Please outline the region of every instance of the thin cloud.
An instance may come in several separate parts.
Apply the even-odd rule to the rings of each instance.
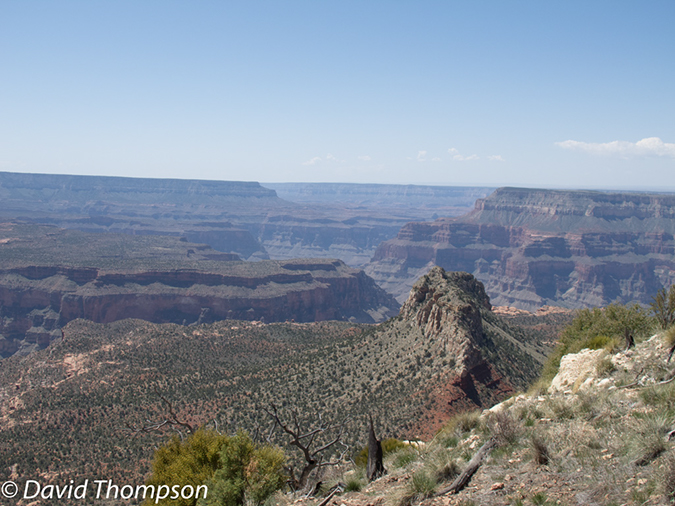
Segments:
[[[488,160],[492,161],[505,162],[505,159],[500,155],[490,155],[489,157],[488,155]]]
[[[360,155],[362,156],[358,156],[358,159],[362,161],[370,161],[371,159],[372,158],[368,155]]]
[[[421,162],[426,161],[426,159],[427,151],[423,150],[422,150],[420,151],[419,151],[417,156],[417,160]]]
[[[318,156],[314,157],[307,161],[302,163],[302,165],[315,165],[322,162],[331,163],[345,163],[345,160],[342,160],[329,153],[323,158],[319,157]]]
[[[306,166],[314,165],[321,162],[323,160],[319,157],[313,157],[313,158],[307,161],[302,163],[302,165],[308,165]]]
[[[430,161],[434,162],[438,162],[442,161],[440,157],[435,157]]]
[[[630,157],[642,157],[655,156],[675,158],[675,144],[671,143],[665,143],[658,137],[649,137],[636,142],[622,141],[615,141],[604,143],[592,143],[570,140],[554,143],[558,146],[567,149],[586,152],[596,155]]]
[[[469,161],[478,160],[479,156],[475,154],[469,155],[467,156],[460,154],[459,150],[455,148],[451,148],[447,151],[452,155],[452,159],[456,161]]]

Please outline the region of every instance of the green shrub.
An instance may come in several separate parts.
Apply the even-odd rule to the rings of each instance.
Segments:
[[[669,383],[664,385],[648,385],[641,389],[639,395],[643,402],[648,405],[670,409],[675,408],[675,383]]]
[[[596,372],[599,378],[602,378],[608,376],[617,369],[616,368],[610,357],[606,356],[599,361],[596,365]]]
[[[402,448],[393,453],[392,466],[395,468],[403,468],[416,461],[419,456],[417,451],[411,447],[406,448]]]
[[[530,449],[534,463],[538,465],[547,465],[550,460],[550,455],[549,450],[543,439],[537,435],[533,435],[531,441],[531,445]]]
[[[437,482],[444,482],[449,481],[453,479],[460,474],[461,471],[457,463],[453,460],[448,460],[446,457],[435,469],[434,473],[434,477]]]
[[[208,481],[221,466],[220,457],[220,450],[229,438],[212,431],[200,429],[188,437],[183,443],[175,434],[167,444],[159,448],[155,453],[152,465],[152,473],[145,485],[153,485],[157,487],[164,485],[171,487],[175,485],[190,485],[196,488]],[[168,499],[161,500],[158,504],[176,506],[192,506],[196,505],[196,499],[185,499],[179,498],[174,500]],[[154,500],[147,499],[145,505],[154,504]]]
[[[195,488],[206,485],[208,492],[207,497],[184,499],[180,497],[176,499],[166,498],[156,503],[165,506],[241,506],[246,502],[256,505],[261,504],[285,483],[285,477],[282,472],[285,457],[281,449],[268,445],[255,445],[246,432],[240,431],[233,437],[221,435],[214,431],[200,429],[182,442],[176,435],[164,446],[155,451],[152,467],[153,471],[146,484],[156,486],[165,485],[169,487],[190,485]],[[148,506],[155,503],[154,499],[147,498],[144,504]]]
[[[664,467],[660,477],[661,479],[661,485],[662,491],[669,505],[670,504],[675,504],[675,456],[671,455],[666,456]]]
[[[532,496],[531,500],[534,505],[541,506],[545,505],[547,501],[547,495],[542,492],[538,492]]]
[[[499,440],[501,444],[513,444],[518,440],[521,430],[517,421],[506,411],[502,411],[490,414],[487,419],[487,425],[491,434]]]
[[[666,330],[663,335],[666,346],[671,350],[675,348],[675,325],[673,325]]]
[[[231,437],[222,447],[220,455],[222,467],[214,473],[212,479],[208,481],[209,491],[207,499],[199,501],[199,506],[239,506],[245,504],[261,505],[269,497],[283,486],[285,479],[283,468],[286,459],[282,449],[269,445],[256,445],[245,431],[239,431],[236,436]]]
[[[548,385],[557,373],[559,368],[561,358],[568,353],[576,353],[586,348],[593,349],[605,348],[612,352],[623,344],[627,332],[635,339],[639,339],[648,335],[654,326],[654,322],[643,308],[637,304],[625,306],[618,304],[611,304],[603,309],[596,308],[579,310],[571,324],[566,327],[561,334],[558,345],[545,364],[542,373],[542,383]]]
[[[635,428],[632,439],[628,442],[633,448],[633,452],[636,457],[635,464],[639,466],[644,466],[649,464],[666,450],[665,437],[672,427],[673,421],[672,417],[662,414],[649,413],[642,417],[635,417]]]
[[[457,441],[455,435],[461,435],[478,427],[480,423],[480,411],[476,410],[474,411],[470,411],[458,413],[452,416],[436,433],[436,440],[442,442],[444,441],[455,444],[446,446],[453,446],[457,444]]]
[[[429,473],[425,471],[419,471],[414,474],[411,481],[412,485],[412,489],[418,497],[422,498],[430,497],[435,491],[437,482],[434,477]]]
[[[456,436],[452,435],[446,435],[448,436],[439,437],[439,441],[443,447],[447,448],[451,448],[456,447],[459,442],[458,438]]]
[[[345,492],[359,492],[363,487],[363,481],[360,479],[356,477],[351,477],[353,478],[348,479],[345,488]]]

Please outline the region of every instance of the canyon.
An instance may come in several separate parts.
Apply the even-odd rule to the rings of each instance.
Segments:
[[[149,321],[197,322],[225,318],[307,321],[332,318],[379,322],[406,301],[414,281],[437,265],[451,271],[467,271],[483,282],[494,304],[533,312],[546,305],[573,308],[605,305],[611,302],[647,304],[658,290],[675,282],[675,195],[507,188],[462,188],[407,185],[370,185],[335,183],[264,183],[131,178],[0,173],[0,218],[5,222],[52,226],[99,236],[127,237],[140,247],[142,237],[149,241],[174,241],[167,251],[186,241],[194,246],[180,246],[181,262],[158,269],[168,284],[144,282],[99,280],[67,295],[59,319],[86,313],[75,293],[87,293],[87,302],[99,298],[101,284],[119,301],[119,316],[145,317],[146,312],[132,302],[135,289],[145,294]],[[220,282],[174,281],[201,287],[192,291],[192,301],[169,309],[179,288],[168,283],[170,269],[185,269],[190,256],[203,268],[206,261],[260,263],[256,268],[239,263],[238,271],[255,278],[270,265],[296,280],[302,268],[288,274],[290,262],[307,266],[303,273],[314,281],[289,281],[316,297],[316,308],[304,310],[291,298],[278,299],[279,293],[254,297],[238,288],[242,303],[213,303]],[[333,299],[314,286],[326,272],[347,272],[348,266],[362,268],[366,274],[350,274],[355,290],[373,291],[368,276],[396,299],[350,297]],[[104,268],[113,256],[118,266],[126,254],[120,242],[116,255],[101,254],[88,268]],[[27,323],[6,325],[3,334],[29,333]],[[43,343],[57,335],[55,326],[48,332],[38,331],[34,341]],[[363,311],[329,309],[327,304],[356,305],[364,303]],[[37,280],[13,279],[6,282],[32,290]],[[53,313],[36,315],[34,328],[41,328],[40,320],[54,321]],[[49,282],[70,284],[71,280],[51,276]],[[49,261],[61,266],[60,254],[51,256]],[[103,309],[90,309],[97,322]],[[276,281],[258,283],[258,292]],[[153,263],[162,256],[154,248]],[[11,254],[4,243],[0,253]],[[175,312],[171,320],[161,314]],[[303,294],[305,309],[311,305]]]
[[[531,325],[520,326],[518,317],[505,318],[493,313],[482,284],[468,273],[448,273],[436,267],[417,282],[398,315],[378,325],[334,321],[303,323],[229,320],[188,326],[128,319],[103,324],[77,318],[63,327],[65,338],[27,356],[14,355],[1,361],[0,379],[0,435],[7,444],[0,445],[0,479],[9,479],[10,467],[18,484],[39,475],[58,481],[102,476],[120,483],[134,483],[146,477],[154,449],[166,441],[171,431],[139,429],[169,416],[168,410],[193,427],[209,426],[230,434],[241,428],[253,433],[269,433],[270,419],[264,409],[274,403],[285,418],[296,412],[298,423],[308,427],[321,415],[324,422],[345,420],[345,442],[354,450],[361,448],[367,414],[372,415],[385,437],[428,438],[454,414],[469,409],[486,408],[528,385],[537,376],[550,347],[541,336],[541,328],[550,324],[549,317],[529,317]],[[280,446],[287,443],[281,433],[269,436]]]
[[[21,220],[96,233],[122,233],[132,235],[163,235],[183,237],[191,242],[208,244],[218,251],[235,254],[245,260],[286,259],[305,257],[341,259],[353,268],[368,264],[380,242],[395,237],[400,228],[410,221],[430,220],[440,216],[457,216],[469,210],[476,198],[488,195],[492,190],[488,188],[441,187],[408,185],[384,185],[284,183],[270,183],[265,187],[256,182],[190,180],[32,174],[0,172],[0,219]]]
[[[478,199],[472,212],[460,217],[438,219],[432,222],[413,222],[405,225],[395,238],[381,243],[366,271],[377,283],[403,302],[414,280],[435,264],[450,270],[471,272],[482,281],[495,304],[533,311],[545,305],[573,308],[605,305],[611,302],[648,304],[658,290],[675,282],[675,196],[670,194],[609,193],[605,192],[500,188],[486,198]]]
[[[219,252],[204,244],[194,244],[176,237],[156,236],[132,236],[121,234],[96,234],[32,224],[7,222],[0,224],[0,350],[0,355],[5,357],[18,352],[22,354],[44,347],[62,336],[60,328],[79,317],[102,324],[129,318],[137,318],[159,323],[198,324],[228,319],[270,322],[292,320],[300,322],[327,320],[348,320],[358,322],[377,322],[395,314],[398,309],[397,302],[360,270],[349,267],[340,260],[308,259],[275,261],[243,262],[236,255]]]

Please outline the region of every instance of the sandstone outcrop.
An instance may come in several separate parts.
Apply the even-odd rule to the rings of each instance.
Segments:
[[[382,243],[365,271],[400,301],[404,300],[408,288],[420,273],[437,264],[447,269],[471,272],[482,281],[495,304],[533,311],[544,305],[569,307],[602,306],[614,301],[648,303],[658,290],[675,282],[675,196],[658,194],[613,193],[501,188],[485,199],[479,199],[471,213],[457,218],[444,218],[431,222],[412,222],[403,227],[396,238]]]
[[[588,387],[598,376],[598,366],[601,362],[608,354],[606,350],[602,349],[595,350],[585,349],[577,353],[571,353],[561,357],[559,371],[553,379],[549,388],[549,392],[575,392],[580,389]]]

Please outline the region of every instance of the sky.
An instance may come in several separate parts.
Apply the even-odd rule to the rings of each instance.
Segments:
[[[0,0],[0,171],[275,182],[335,182],[656,190],[675,190],[675,0],[430,1],[364,0],[259,1],[87,0]]]

